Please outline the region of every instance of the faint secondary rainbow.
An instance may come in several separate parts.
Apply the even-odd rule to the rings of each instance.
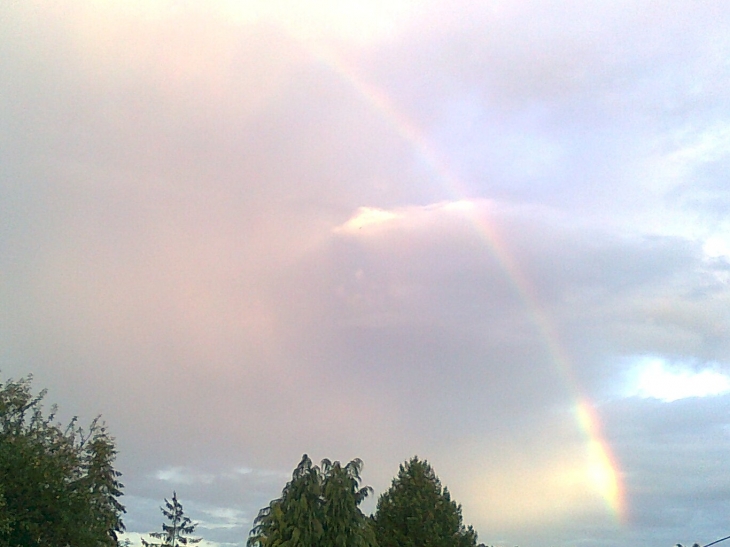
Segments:
[[[627,507],[618,465],[602,432],[600,422],[592,404],[585,398],[573,373],[571,364],[555,327],[541,304],[534,287],[512,256],[499,233],[497,226],[484,215],[470,215],[475,228],[497,260],[531,317],[558,372],[565,382],[575,402],[575,418],[586,439],[588,468],[588,477],[604,499],[609,509],[621,523],[626,521]],[[413,147],[421,159],[446,187],[459,199],[464,199],[467,194],[462,184],[441,156],[430,144],[416,125],[398,110],[384,91],[364,80],[353,67],[343,61],[341,57],[323,49],[312,50],[312,55],[334,71],[356,91],[360,97],[385,119],[395,132]]]

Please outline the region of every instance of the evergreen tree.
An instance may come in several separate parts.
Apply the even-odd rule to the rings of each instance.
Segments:
[[[261,509],[255,520],[247,542],[249,547],[269,547],[288,542],[291,547],[303,547],[317,544],[322,538],[324,532],[321,502],[322,492],[320,469],[313,464],[310,458],[305,454],[293,473],[292,480],[285,485],[281,497],[271,501],[268,507]]]
[[[165,498],[165,507],[160,507],[164,517],[168,520],[169,524],[162,523],[162,532],[153,532],[148,535],[163,541],[160,543],[149,543],[143,539],[142,543],[144,547],[177,547],[187,545],[192,545],[200,542],[203,538],[192,538],[187,536],[194,533],[197,523],[193,523],[184,513],[182,505],[178,500],[176,496],[176,492],[173,492],[173,496],[171,501]]]
[[[119,500],[123,486],[118,479],[121,474],[112,467],[116,454],[113,440],[96,418],[86,432],[76,425],[75,417],[65,429],[54,421],[55,407],[45,416],[41,403],[46,390],[35,396],[30,392],[31,376],[19,381],[0,382],[0,545],[46,546],[50,545],[84,547],[118,546],[117,534],[125,529],[121,519],[124,509]]]
[[[393,481],[390,489],[380,496],[374,520],[375,534],[379,547],[476,547],[477,534],[471,526],[465,527],[462,521],[461,506],[452,500],[448,488],[442,488],[440,481],[427,461],[422,461],[415,457],[400,466],[398,475]]]
[[[291,481],[284,487],[281,497],[271,501],[269,506],[261,510],[256,518],[248,540],[248,547],[309,547],[313,546],[334,547],[374,547],[374,536],[367,519],[358,506],[372,490],[368,487],[360,488],[362,463],[358,458],[343,466],[337,461],[322,460],[322,467],[314,465],[306,453],[293,473]]]
[[[89,494],[88,508],[89,514],[89,529],[101,531],[106,530],[112,531],[111,536],[116,543],[116,532],[124,529],[121,519],[121,515],[125,510],[118,499],[122,494],[123,485],[118,480],[121,474],[113,468],[112,464],[116,454],[113,443],[104,426],[99,424],[97,419],[92,424],[89,435],[85,441],[86,449],[81,460],[83,475],[79,483],[84,492]]]
[[[322,461],[324,535],[322,544],[331,547],[366,547],[374,545],[374,535],[369,521],[359,509],[359,505],[373,490],[369,487],[360,487],[361,481],[360,473],[363,465],[360,459],[353,460],[343,467],[337,460],[333,463],[326,459]]]

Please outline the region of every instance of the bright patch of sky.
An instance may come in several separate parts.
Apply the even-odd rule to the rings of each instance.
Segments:
[[[150,541],[152,538],[147,534],[143,534],[136,532],[126,532],[119,535],[120,543],[126,540],[130,541],[131,545],[141,545],[142,540]],[[196,545],[200,547],[224,547],[238,545],[235,543],[228,543],[209,541],[204,539]],[[191,537],[200,537],[194,535]]]
[[[222,4],[227,15],[244,22],[265,20],[284,25],[295,37],[306,40],[319,40],[323,37],[332,37],[361,44],[366,44],[391,37],[403,24],[412,13],[417,4],[411,0],[390,1],[356,0],[321,0],[305,3],[288,0],[254,0],[242,2],[227,2]]]
[[[388,221],[398,218],[398,214],[393,212],[376,208],[365,207],[361,207],[354,216],[338,229],[346,232],[350,232],[362,229],[362,228],[381,224]]]
[[[247,519],[245,513],[235,508],[229,508],[216,507],[204,509],[200,511],[206,515],[206,519],[197,519],[201,527],[208,529],[232,529],[241,527],[243,523],[247,523]]]
[[[627,395],[645,398],[652,398],[667,402],[693,397],[704,397],[720,395],[730,392],[730,376],[717,371],[711,363],[700,369],[688,363],[671,363],[661,357],[645,356],[639,358],[632,372]]]
[[[167,482],[179,484],[193,484],[198,483],[209,484],[216,478],[213,474],[201,473],[193,471],[184,467],[177,466],[175,467],[171,467],[157,471],[154,478]]]
[[[707,256],[712,258],[725,257],[730,257],[730,234],[725,235],[717,235],[709,237],[705,242],[703,246],[703,250]]]

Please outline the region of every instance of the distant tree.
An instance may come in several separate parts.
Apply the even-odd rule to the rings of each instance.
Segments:
[[[178,500],[176,496],[176,492],[173,492],[172,500],[165,499],[165,507],[160,507],[164,517],[168,520],[169,524],[162,523],[162,532],[153,532],[148,535],[161,541],[161,543],[151,543],[142,539],[142,543],[144,547],[178,547],[182,545],[193,545],[200,542],[203,538],[192,538],[187,536],[194,533],[197,523],[193,523],[184,513],[182,505]]]
[[[66,428],[54,422],[55,407],[45,416],[41,403],[47,391],[33,397],[30,386],[32,378],[28,376],[22,380],[0,383],[0,545],[37,547],[54,546],[94,547],[118,545],[117,534],[125,529],[121,519],[124,509],[119,500],[123,486],[119,481],[120,473],[113,468],[116,453],[113,440],[97,417],[86,431],[77,426],[75,417]]]
[[[247,543],[249,547],[309,547],[313,546],[336,547],[375,547],[374,536],[367,518],[359,509],[359,505],[372,490],[368,487],[360,488],[362,463],[359,459],[353,460],[343,467],[338,461],[323,460],[321,467],[314,465],[306,453],[293,473],[292,478],[283,489],[281,497],[271,501],[269,505],[261,510],[256,518]]]
[[[379,547],[476,547],[477,534],[471,526],[465,527],[462,521],[461,506],[452,500],[448,488],[442,488],[440,481],[427,461],[422,461],[415,457],[400,466],[399,472],[388,491],[382,494],[378,501],[374,522],[375,534]]]

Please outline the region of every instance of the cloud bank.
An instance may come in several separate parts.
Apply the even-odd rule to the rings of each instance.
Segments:
[[[722,2],[487,2],[221,2],[207,6],[163,1],[62,3],[46,1],[7,4],[0,8],[0,359],[3,376],[30,374],[68,416],[104,416],[119,445],[131,535],[159,529],[158,507],[174,488],[210,544],[243,545],[255,513],[279,492],[300,456],[365,461],[365,481],[381,493],[405,459],[416,454],[430,461],[486,544],[535,546],[703,543],[724,536],[728,501],[727,429],[730,280],[728,56],[730,12]],[[598,442],[622,489],[611,503],[594,449]],[[580,404],[594,412],[596,430],[580,425]]]

